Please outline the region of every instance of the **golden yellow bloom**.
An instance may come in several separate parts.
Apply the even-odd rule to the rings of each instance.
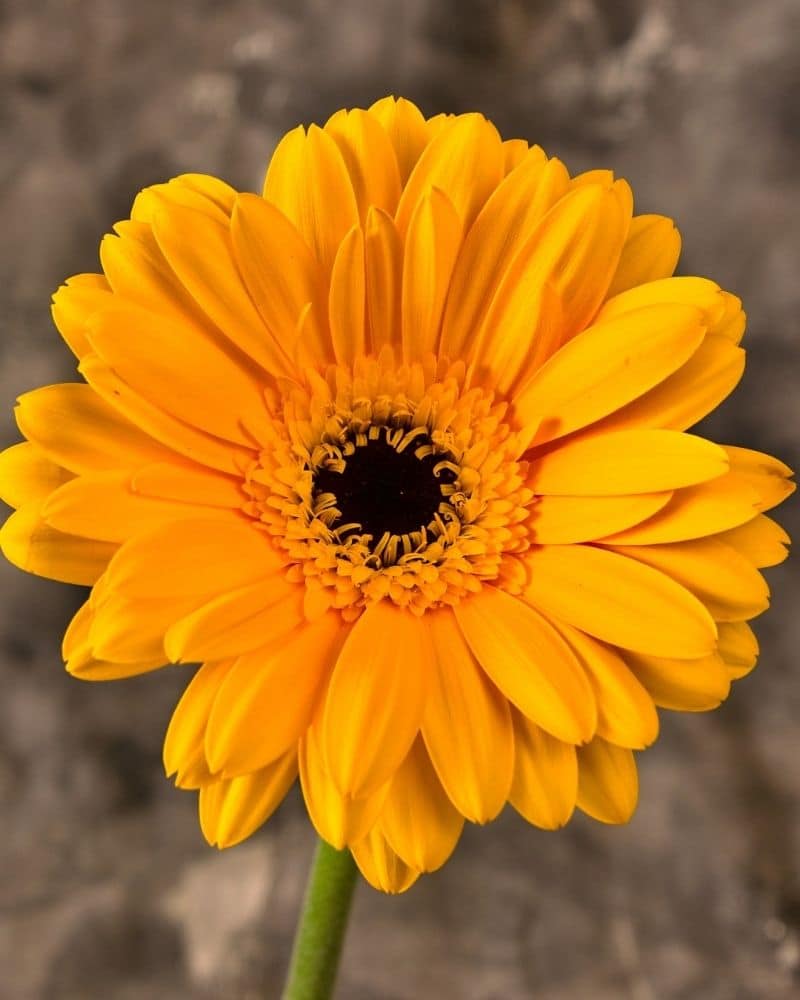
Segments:
[[[630,187],[602,169],[571,178],[563,164],[519,140],[505,141],[480,114],[425,119],[409,101],[384,99],[369,109],[337,112],[323,128],[295,129],[281,141],[269,165],[263,195],[239,194],[211,176],[187,175],[145,190],[101,247],[102,274],[80,274],[57,291],[52,311],[85,382],[46,387],[21,396],[16,416],[25,439],[0,457],[4,496],[16,509],[0,535],[6,557],[28,571],[93,588],[64,637],[66,668],[87,681],[125,677],[172,663],[203,662],[176,708],[164,745],[165,767],[180,788],[199,789],[200,821],[207,840],[223,848],[247,837],[272,813],[298,774],[311,820],[325,841],[350,848],[366,878],[379,889],[400,892],[450,856],[464,824],[491,821],[508,801],[535,826],[557,828],[578,808],[605,823],[625,822],[636,805],[635,755],[658,736],[657,708],[693,711],[714,708],[755,664],[757,645],[747,621],[768,607],[768,590],[758,569],[781,561],[788,536],[763,513],[791,493],[787,467],[772,457],[685,433],[733,390],[744,368],[741,301],[705,278],[672,277],[681,243],[670,219],[633,213]]]

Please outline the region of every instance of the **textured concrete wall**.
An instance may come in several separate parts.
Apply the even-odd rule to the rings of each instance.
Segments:
[[[6,0],[0,7],[0,213],[0,434],[14,441],[10,411],[15,395],[31,386],[72,377],[71,364],[48,320],[48,297],[65,275],[95,267],[97,242],[141,186],[187,170],[212,171],[245,188],[257,188],[270,150],[284,129],[393,91],[413,97],[429,112],[480,109],[506,133],[535,139],[576,169],[608,165],[632,181],[640,208],[673,215],[685,234],[684,272],[709,274],[742,295],[750,315],[748,372],[741,389],[712,421],[713,436],[771,450],[798,464],[798,225],[800,221],[798,0],[535,0],[309,0],[169,2],[149,0]],[[558,835],[529,830],[510,810],[490,829],[470,829],[450,865],[397,901],[360,890],[342,974],[340,998],[544,1000],[738,1000],[797,996],[800,955],[799,799],[798,575],[791,564],[771,572],[775,607],[757,629],[764,645],[761,666],[715,715],[665,718],[660,744],[641,758],[643,789],[640,811],[627,829],[607,829],[579,818]],[[193,796],[173,791],[161,775],[160,738],[183,680],[178,671],[103,686],[70,680],[60,667],[58,638],[81,593],[2,567],[0,571],[0,996],[5,1000],[233,1000],[277,995],[312,839],[296,798],[248,845],[220,855],[205,846],[196,827]],[[782,517],[798,533],[796,506]]]

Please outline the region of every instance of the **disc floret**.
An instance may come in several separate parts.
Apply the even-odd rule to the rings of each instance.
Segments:
[[[305,386],[290,389],[273,424],[274,437],[247,473],[248,513],[258,519],[287,557],[291,577],[306,581],[309,604],[340,609],[347,620],[357,617],[366,605],[386,597],[420,615],[433,606],[451,605],[500,575],[504,558],[529,548],[528,509],[534,494],[524,484],[527,465],[517,460],[517,440],[505,420],[507,405],[483,388],[467,387],[464,366],[430,359],[429,364],[398,365],[388,348],[379,357],[362,358],[351,368],[333,365],[322,375],[311,373]],[[360,506],[366,515],[359,521],[348,515]]]

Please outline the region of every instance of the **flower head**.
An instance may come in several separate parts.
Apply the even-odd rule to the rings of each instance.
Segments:
[[[451,855],[465,821],[487,823],[509,802],[537,827],[559,828],[577,807],[604,823],[625,822],[636,806],[637,776],[633,753],[657,739],[657,708],[693,711],[714,708],[755,664],[757,645],[747,621],[767,608],[768,590],[758,569],[781,561],[788,536],[764,514],[791,492],[786,465],[764,454],[709,442],[686,431],[728,396],[744,370],[742,304],[707,278],[672,277],[681,243],[670,219],[634,214],[630,187],[602,169],[571,177],[562,163],[519,140],[504,141],[480,114],[426,118],[409,101],[388,99],[283,137],[269,165],[263,195],[239,194],[215,178],[190,174],[144,190],[100,250],[102,273],[75,276],[56,293],[52,313],[85,381],[37,389],[21,397],[16,415],[25,440],[0,456],[4,496],[16,509],[0,535],[6,557],[28,571],[93,588],[65,634],[67,670],[86,680],[121,678],[173,663],[201,663],[174,712],[163,749],[166,768],[180,788],[199,789],[201,827],[209,842],[225,847],[245,839],[273,812],[298,774],[310,817],[324,840],[351,848],[367,880],[381,889],[400,892]]]

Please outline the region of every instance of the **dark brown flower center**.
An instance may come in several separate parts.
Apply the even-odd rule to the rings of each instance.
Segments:
[[[434,472],[445,456],[441,454],[426,454],[418,458],[416,452],[431,441],[420,437],[400,452],[382,437],[357,446],[352,454],[346,456],[342,472],[328,467],[319,470],[314,477],[314,497],[328,492],[336,497],[335,507],[341,513],[330,526],[335,529],[340,525],[347,533],[370,534],[375,545],[386,532],[399,536],[420,530],[431,523],[444,497],[441,487],[455,482],[455,475],[451,469],[441,468]]]

